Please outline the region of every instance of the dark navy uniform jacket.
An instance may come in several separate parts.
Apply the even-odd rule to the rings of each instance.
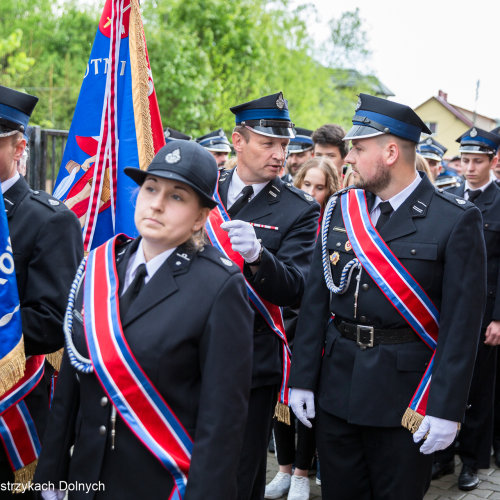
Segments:
[[[254,227],[257,236],[261,241],[264,248],[261,263],[256,274],[252,275],[249,266],[245,265],[244,271],[246,279],[261,297],[278,306],[293,306],[301,301],[315,242],[319,213],[319,206],[311,196],[276,177],[234,217],[234,219],[277,227],[277,230]],[[254,354],[252,386],[256,387],[275,384],[281,382],[280,340],[263,319],[260,313],[256,312],[254,328]],[[219,181],[219,193],[223,202],[226,206],[228,191],[233,171],[222,172]]]
[[[42,191],[32,191],[24,179],[21,178],[3,194],[13,252],[20,305],[24,343],[26,355],[52,353],[63,346],[62,324],[69,290],[79,263],[83,255],[81,228],[76,216],[59,201]],[[25,399],[41,439],[48,412],[49,394],[47,381],[50,369],[46,363],[46,381],[42,380],[34,390]],[[3,481],[12,474],[8,460],[2,447],[0,447],[0,477]]]
[[[492,320],[500,320],[500,214],[500,188],[494,181],[475,199],[474,203],[482,213],[483,223],[483,232],[486,246],[487,258],[487,299],[482,328],[486,328]],[[454,189],[448,189],[448,193],[462,197],[464,196],[465,188],[465,183],[459,187]]]
[[[251,349],[253,312],[249,306],[244,281],[238,268],[211,246],[206,246],[200,253],[181,245],[155,273],[126,312],[122,322],[125,337],[136,359],[157,390],[176,415],[194,442],[185,500],[202,499],[236,499],[236,470],[243,438],[251,379]],[[116,425],[115,449],[111,451],[110,424],[111,405],[95,374],[77,373],[65,355],[42,451],[35,477],[36,482],[54,482],[57,487],[59,481],[104,482],[106,491],[93,494],[70,493],[70,498],[83,499],[99,498],[165,500],[174,486],[171,475],[129,429],[118,414]],[[73,339],[78,352],[88,357],[81,315],[83,285],[75,303],[73,326]],[[119,281],[123,282],[129,257],[138,246],[138,238],[117,251],[117,266]],[[70,449],[73,444],[75,449],[70,460]]]
[[[486,259],[480,212],[472,203],[437,190],[424,175],[417,187],[381,229],[380,234],[392,251],[425,291],[440,312],[440,329],[427,409],[429,415],[455,421],[463,419],[474,362],[486,293]],[[357,318],[354,318],[354,294],[356,283],[354,277],[345,295],[330,295],[324,280],[319,239],[300,313],[295,340],[290,379],[290,386],[317,391],[319,405],[326,411],[355,424],[387,427],[401,425],[401,419],[430,360],[431,352],[421,340],[402,344],[380,345],[362,351],[354,341],[341,336],[334,323],[329,321],[331,312],[345,321],[387,329],[408,327],[407,323],[364,270],[361,275]],[[327,243],[329,254],[339,253],[339,262],[331,266],[334,280],[338,286],[341,272],[347,262],[355,257],[348,245],[339,201],[332,216]],[[374,196],[367,192],[368,210],[373,206]]]

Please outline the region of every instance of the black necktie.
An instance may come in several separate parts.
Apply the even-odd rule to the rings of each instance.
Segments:
[[[476,199],[482,192],[482,190],[481,189],[473,190],[469,189],[467,190],[468,194],[468,200],[473,203]]]
[[[389,219],[393,211],[393,209],[389,201],[384,201],[379,204],[379,208],[381,213],[377,221],[375,228],[379,231],[385,224]]]
[[[232,219],[249,201],[249,199],[253,193],[253,188],[250,184],[250,186],[245,186],[241,192],[240,196],[234,204],[228,209],[228,213]]]
[[[129,308],[138,295],[145,283],[145,277],[147,273],[146,265],[143,263],[138,266],[135,276],[131,283],[120,298],[119,301],[120,315],[123,316]]]

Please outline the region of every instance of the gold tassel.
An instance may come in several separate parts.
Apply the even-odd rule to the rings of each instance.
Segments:
[[[149,79],[145,39],[138,0],[130,0],[131,10],[129,25],[129,38],[133,101],[139,103],[140,111],[134,106],[134,115],[136,131],[139,161],[139,166],[143,171],[148,167],[154,156],[154,147],[151,129],[151,119],[149,107]]]
[[[38,461],[37,459],[29,464],[22,468],[15,471],[14,474],[14,482],[18,483],[23,485],[23,488],[16,488],[16,492],[15,490],[14,493],[20,493],[27,490],[34,476],[35,471]]]
[[[413,434],[419,427],[424,417],[420,414],[410,408],[407,408],[402,418],[402,426],[409,430]]]
[[[23,337],[20,340],[13,350],[0,360],[0,395],[2,395],[10,389],[23,377],[25,369],[25,354]]]
[[[287,424],[285,425],[289,425],[291,424],[290,417],[290,408],[286,405],[280,402],[279,401],[276,405],[275,410],[274,417],[276,417],[278,421]]]
[[[57,351],[52,353],[49,353],[45,355],[46,359],[50,364],[56,371],[60,371],[61,364],[64,351],[64,348],[62,348]]]

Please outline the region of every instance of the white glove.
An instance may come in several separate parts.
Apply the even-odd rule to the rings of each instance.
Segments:
[[[54,490],[50,490],[42,491],[41,494],[43,500],[62,500],[66,497],[66,492],[61,490],[55,489]]]
[[[315,418],[315,412],[314,395],[313,391],[296,388],[291,388],[290,401],[290,405],[294,413],[300,422],[310,429],[312,425],[309,419]]]
[[[425,438],[426,434],[429,434],[420,448],[420,452],[427,455],[446,448],[452,444],[457,434],[459,427],[457,422],[447,420],[427,415],[423,420],[413,437],[414,442],[417,443]]]
[[[254,262],[258,259],[261,249],[261,245],[256,236],[253,226],[247,222],[239,220],[234,220],[222,223],[220,227],[229,234],[229,236],[233,250],[239,253],[248,264]]]

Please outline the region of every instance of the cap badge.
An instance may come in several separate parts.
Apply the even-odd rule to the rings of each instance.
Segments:
[[[164,133],[164,137],[166,137],[166,138],[170,136],[171,134],[169,129],[167,128]]]
[[[224,135],[225,135],[223,130],[221,128],[219,131],[219,137],[224,137]]]
[[[433,142],[431,138],[430,137],[426,140],[426,144],[428,145],[432,145]]]
[[[477,136],[478,134],[477,130],[474,128],[473,128],[470,133],[470,137],[474,137],[473,138]]]
[[[359,96],[357,102],[355,109],[355,111],[359,110],[362,104],[361,99]]]
[[[178,163],[181,159],[180,149],[178,148],[173,151],[172,152],[167,154],[165,158],[165,161],[170,164]]]
[[[282,94],[280,94],[276,101],[276,105],[280,110],[284,109],[285,105],[285,101]]]

